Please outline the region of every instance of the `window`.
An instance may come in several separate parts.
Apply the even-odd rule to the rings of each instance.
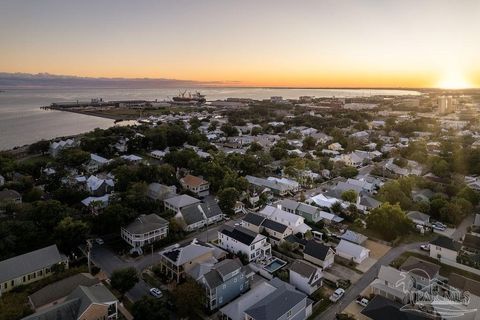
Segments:
[[[292,314],[292,310],[289,310],[287,313],[287,318],[290,318]]]
[[[255,249],[255,245],[251,245],[250,249],[253,250]]]
[[[226,289],[226,284],[223,284],[222,287],[224,289]],[[221,300],[221,298],[219,299]],[[222,301],[220,301],[220,302],[221,302]]]
[[[234,281],[234,283],[237,283],[237,279],[238,280],[235,276]]]

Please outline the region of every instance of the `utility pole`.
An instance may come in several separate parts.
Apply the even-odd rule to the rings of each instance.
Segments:
[[[88,270],[91,275],[91,249],[92,245],[91,243],[91,239],[88,239],[86,240],[87,244],[87,254],[88,266]]]

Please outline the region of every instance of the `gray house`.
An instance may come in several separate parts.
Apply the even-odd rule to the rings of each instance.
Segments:
[[[249,277],[253,277],[253,272],[247,272],[248,268],[243,266],[239,259],[226,259],[216,264],[212,270],[202,276],[199,282],[205,287],[207,300],[207,306],[210,310],[214,310],[223,306],[245,292],[249,289]]]
[[[281,210],[299,215],[303,217],[307,220],[315,223],[322,219],[320,212],[321,212],[320,208],[304,203],[289,199],[285,199],[280,202]]]

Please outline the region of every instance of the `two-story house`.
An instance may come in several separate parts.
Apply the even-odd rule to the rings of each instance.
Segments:
[[[180,179],[180,183],[184,189],[188,190],[192,192],[196,195],[200,197],[205,196],[209,194],[209,182],[199,177],[198,177],[191,175],[186,175],[186,176]]]
[[[22,285],[26,285],[43,279],[52,275],[56,267],[62,265],[68,269],[68,258],[61,254],[55,244],[47,247],[14,257],[6,260],[0,261],[0,295]]]
[[[271,256],[271,245],[267,240],[266,236],[253,232],[243,227],[239,226],[232,227],[224,224],[218,231],[218,245],[222,248],[234,254],[242,253],[248,257],[248,261],[252,261],[258,259],[268,256]]]
[[[310,240],[305,244],[305,248],[303,252],[304,256],[304,259],[314,264],[319,266],[323,269],[326,269],[332,266],[334,262],[335,252],[331,247],[324,245],[324,244],[314,240]]]
[[[239,259],[226,259],[215,264],[212,270],[202,276],[199,282],[205,287],[206,305],[210,310],[214,310],[220,308],[248,290],[249,288],[249,281],[248,277],[254,275],[247,272],[247,268],[243,266]]]
[[[118,318],[118,299],[102,284],[97,284],[89,287],[80,285],[64,299],[64,301],[47,308],[40,310],[33,314],[22,319],[23,320],[57,319],[86,320],[113,320]]]
[[[143,253],[142,247],[153,243],[166,237],[168,233],[168,228],[169,222],[155,214],[148,215],[141,215],[133,222],[127,226],[121,228],[121,237],[133,248],[129,251],[141,254]]]
[[[224,215],[218,204],[212,196],[208,196],[204,198],[203,202],[190,205],[184,207],[179,210],[175,216],[175,218],[183,223],[185,231],[190,231],[197,230],[205,226],[221,221],[224,217]]]
[[[185,194],[181,195],[175,196],[168,198],[163,201],[165,209],[168,210],[172,211],[176,213],[183,208],[193,204],[196,204],[201,202],[200,200]]]
[[[226,252],[209,244],[201,242],[194,238],[191,242],[180,245],[179,243],[166,248],[159,253],[160,257],[160,271],[178,282],[183,278],[185,278],[187,273],[201,264],[207,264],[212,265],[223,259],[226,255]]]
[[[310,295],[323,285],[323,274],[320,268],[306,261],[302,260],[295,260],[289,269],[289,283],[295,286],[299,290],[303,292],[308,295]]]

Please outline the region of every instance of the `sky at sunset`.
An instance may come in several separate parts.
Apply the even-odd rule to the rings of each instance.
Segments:
[[[203,81],[222,81],[229,85],[330,87],[480,87],[480,0],[395,0],[315,0],[309,1],[251,0],[173,0],[169,1],[95,0],[70,1],[66,0],[0,0],[0,72],[50,73],[55,74],[100,77],[135,77],[164,78]]]

